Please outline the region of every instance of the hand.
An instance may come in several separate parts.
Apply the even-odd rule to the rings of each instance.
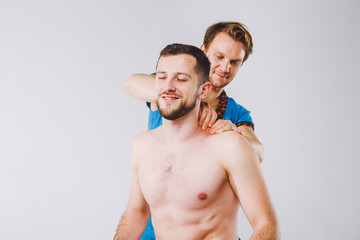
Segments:
[[[212,134],[217,134],[226,131],[235,131],[241,133],[240,129],[239,131],[235,124],[233,124],[230,120],[226,120],[218,119],[213,126],[209,129],[209,133]]]
[[[214,109],[207,103],[205,102],[201,102],[200,108],[199,119],[199,125],[205,130],[212,127],[214,124],[218,116]]]

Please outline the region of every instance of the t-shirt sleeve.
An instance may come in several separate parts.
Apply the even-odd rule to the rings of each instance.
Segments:
[[[251,112],[244,107],[238,104],[231,98],[229,98],[228,101],[228,106],[226,110],[227,112],[229,109],[230,120],[237,126],[246,126],[251,127],[254,131],[254,124],[250,114]]]
[[[156,128],[162,125],[162,117],[159,112],[159,110],[153,111],[151,109],[151,103],[148,103],[147,101],[146,105],[147,105],[149,109],[148,126],[148,130],[151,130]]]

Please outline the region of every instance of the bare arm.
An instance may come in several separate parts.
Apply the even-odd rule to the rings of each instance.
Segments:
[[[258,157],[260,163],[262,163],[262,162],[264,158],[264,148],[261,142],[259,141],[252,128],[247,126],[240,126],[236,128],[238,129],[237,130],[247,139],[254,149]]]
[[[147,203],[144,198],[139,185],[137,169],[137,157],[138,159],[135,142],[134,142],[132,153],[132,181],[130,194],[129,201],[127,208],[124,214],[121,219],[115,235],[114,240],[138,240],[141,236],[145,229],[148,222],[150,218],[150,212],[149,207]]]
[[[154,103],[156,98],[155,87],[155,76],[151,75],[141,74],[132,74],[126,79],[124,87],[129,94],[138,99],[147,102]]]
[[[263,239],[275,240],[280,238],[277,218],[271,202],[265,182],[263,178],[257,155],[253,149],[243,136],[230,132],[231,141],[227,141],[222,147],[223,161],[223,165],[229,176],[230,183],[234,192],[235,193],[244,212],[253,229],[253,233],[250,240]]]

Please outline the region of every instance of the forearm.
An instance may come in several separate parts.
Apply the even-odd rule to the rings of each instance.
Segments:
[[[147,102],[155,102],[156,97],[155,88],[155,76],[151,75],[141,74],[131,74],[126,80],[124,86],[126,91],[132,96],[140,100]]]
[[[273,224],[268,223],[256,228],[255,226],[254,231],[254,232],[250,238],[250,240],[276,240],[280,239],[280,232],[278,227],[276,223],[271,223]]]
[[[241,133],[244,136],[254,149],[258,157],[260,163],[262,163],[264,156],[264,148],[261,142],[259,141],[254,132],[250,127],[246,126],[239,126],[238,129]]]
[[[127,210],[122,217],[116,232],[116,235],[114,236],[114,240],[132,240],[132,239],[136,240],[140,239],[140,238],[143,233],[150,218],[150,213],[137,211],[135,210]]]

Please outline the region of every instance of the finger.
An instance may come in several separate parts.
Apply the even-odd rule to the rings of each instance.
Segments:
[[[226,131],[233,130],[231,125],[227,123],[224,123],[223,125],[216,130],[216,134]]]
[[[217,119],[218,116],[216,112],[214,111],[215,112],[211,112],[213,113],[210,121],[209,122],[209,127],[212,127],[215,123]]]
[[[233,130],[233,127],[237,127],[229,120],[219,120],[215,123],[214,127],[213,127],[211,132],[214,134],[216,133],[216,134],[226,131]]]
[[[203,124],[208,114],[208,111],[205,107],[201,112],[200,114],[199,123],[200,126],[203,126]]]
[[[209,123],[212,118],[212,114],[210,112],[206,117],[202,125],[202,128],[205,129],[209,127]]]
[[[217,121],[216,121],[214,125],[210,128],[209,133],[211,134],[215,134],[218,130],[219,129],[225,124],[220,120],[219,120]]]

